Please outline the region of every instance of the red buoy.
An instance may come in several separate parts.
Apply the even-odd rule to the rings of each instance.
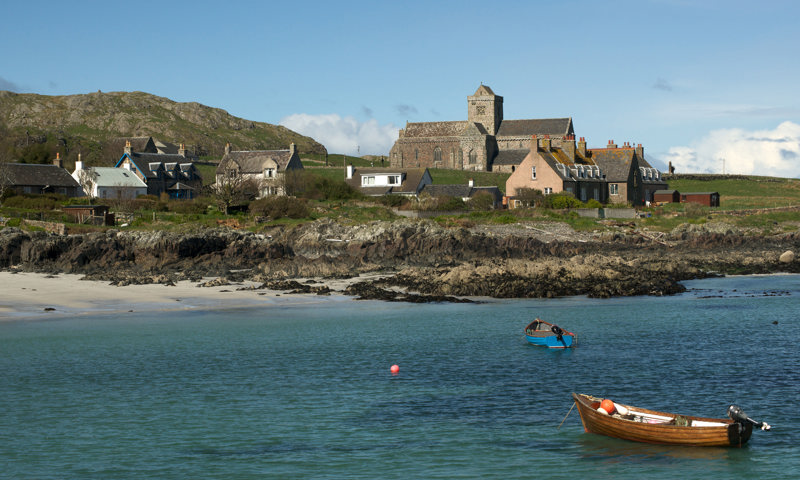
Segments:
[[[600,407],[603,408],[610,415],[614,414],[616,409],[614,403],[609,399],[605,399],[601,401]]]
[[[391,366],[390,371],[393,374],[398,374],[399,370],[399,366],[396,364],[395,364]]]

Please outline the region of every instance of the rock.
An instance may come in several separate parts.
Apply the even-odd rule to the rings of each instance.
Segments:
[[[793,251],[789,250],[788,250],[781,254],[778,260],[782,263],[791,263],[795,260],[795,255]]]

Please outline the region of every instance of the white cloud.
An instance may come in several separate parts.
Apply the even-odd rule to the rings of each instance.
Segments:
[[[293,114],[281,119],[279,124],[303,135],[308,136],[323,144],[330,153],[353,155],[388,155],[390,149],[398,137],[399,128],[391,124],[381,126],[374,118],[364,122],[360,122],[352,117],[341,117],[336,114],[315,115],[303,114]]]
[[[724,129],[712,131],[701,139],[688,146],[671,147],[663,160],[672,163],[677,173],[722,173],[724,164],[724,173],[735,174],[748,174],[796,178],[800,178],[800,125],[787,120],[771,130],[748,131],[741,129]]]

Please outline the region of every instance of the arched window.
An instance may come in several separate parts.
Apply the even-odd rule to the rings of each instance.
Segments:
[[[476,163],[477,161],[477,154],[474,150],[470,150],[469,155],[469,159],[468,163],[472,165]]]
[[[441,149],[438,146],[434,148],[433,154],[434,164],[440,164],[441,162],[442,153]]]

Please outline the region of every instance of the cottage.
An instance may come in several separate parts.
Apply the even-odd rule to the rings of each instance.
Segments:
[[[378,196],[391,194],[409,196],[417,196],[426,185],[432,184],[432,179],[427,168],[356,168],[351,165],[347,165],[345,175],[345,182],[357,190],[368,196]]]
[[[262,197],[270,195],[287,195],[284,183],[286,173],[292,171],[299,171],[304,168],[293,142],[287,150],[251,151],[232,151],[230,144],[226,145],[224,155],[216,171],[216,181],[218,185],[227,182],[226,178],[231,175],[240,176],[255,183],[259,192],[258,196]]]
[[[53,164],[31,164],[7,163],[2,166],[2,174],[0,180],[4,187],[14,191],[18,194],[34,194],[55,193],[64,195],[68,197],[75,197],[82,196],[83,192],[79,183],[72,177],[68,171],[61,167],[60,155],[58,155]]]
[[[123,168],[132,172],[147,185],[147,194],[158,196],[165,192],[173,199],[192,199],[200,193],[203,181],[194,163],[186,158],[186,149],[183,144],[177,149],[177,153],[165,153],[139,152],[134,150],[131,142],[126,142],[124,153],[116,164],[114,168]]]
[[[71,176],[82,186],[85,193],[93,198],[116,199],[134,199],[141,195],[147,195],[147,185],[131,171],[123,168],[107,167],[84,167],[82,161],[76,161],[75,170]]]

